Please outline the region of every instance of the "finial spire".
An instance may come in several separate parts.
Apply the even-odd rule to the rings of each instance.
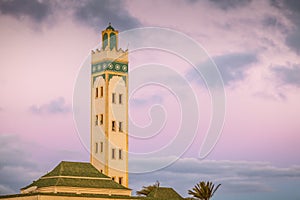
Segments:
[[[111,26],[111,22],[109,22],[108,27],[105,29],[108,30],[110,29],[114,31],[115,29]]]

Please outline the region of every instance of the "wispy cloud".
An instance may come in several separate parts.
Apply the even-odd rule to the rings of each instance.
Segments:
[[[7,194],[12,194],[16,192],[11,188],[5,185],[1,185],[0,183],[0,195]]]
[[[246,72],[252,64],[256,62],[257,60],[257,56],[256,54],[248,53],[231,53],[213,57],[212,59],[216,65],[219,71],[225,85],[228,85],[237,81],[243,80],[246,76]],[[212,61],[205,61],[205,62],[198,65],[198,68],[202,71],[207,72],[208,76],[209,74],[211,65],[208,64]],[[188,71],[187,76],[187,78],[192,80],[195,79],[197,80],[195,81],[199,81],[199,76],[193,68],[192,70]],[[209,76],[210,79],[215,79],[218,77]]]
[[[57,164],[63,160],[81,161],[84,160],[85,162],[88,160],[88,156],[86,152],[77,151],[73,151],[68,149],[60,149],[58,148],[50,149],[44,145],[37,144],[35,141],[28,141],[17,135],[9,134],[4,134],[0,133],[0,195],[9,194],[14,194],[19,193],[19,189],[28,185],[33,181],[37,179],[48,171],[52,170]]]
[[[249,66],[257,61],[257,58],[255,54],[247,53],[233,53],[231,54],[223,55],[214,57],[213,59],[221,73],[223,80],[226,85],[230,83],[235,81],[242,80],[245,78],[245,73]]]
[[[298,54],[300,55],[300,25],[298,28],[291,33],[286,37],[286,44],[293,50]],[[299,16],[300,18],[300,15]]]
[[[272,68],[272,70],[279,79],[280,83],[286,85],[290,85],[298,87],[300,87],[300,64],[294,64],[290,66],[276,66]]]
[[[2,14],[9,15],[15,17],[19,19],[26,17],[28,17],[32,20],[36,22],[41,22],[47,18],[52,12],[52,10],[51,1],[28,0],[19,1],[17,0],[10,0],[8,1],[0,1],[0,13]]]
[[[132,104],[136,106],[140,106],[156,104],[161,104],[163,101],[163,97],[160,95],[150,95],[152,96],[142,97],[137,97],[131,98],[131,100]]]
[[[55,17],[62,13],[63,13],[63,16],[67,16],[73,18],[78,22],[79,22],[83,25],[87,25],[98,30],[99,26],[105,25],[109,22],[111,22],[117,27],[122,30],[138,27],[140,24],[139,20],[130,15],[130,14],[126,9],[125,2],[117,0],[107,1],[92,0],[82,1],[62,1],[56,0],[50,1],[28,0],[19,1],[17,0],[11,0],[7,1],[0,1],[0,14],[4,15],[8,15],[21,20],[25,18],[28,18],[34,22],[38,23],[42,23],[48,20],[51,15],[51,22],[55,21]]]
[[[250,0],[210,0],[210,2],[211,2],[216,6],[220,8],[225,10],[232,9],[239,7],[245,6],[249,4],[252,1]]]
[[[80,6],[76,7],[75,10],[74,15],[76,19],[84,24],[89,25],[93,27],[97,27],[101,24],[106,24],[110,22],[121,30],[124,30],[132,28],[138,27],[140,24],[139,20],[130,15],[125,6],[123,1],[114,0],[110,1],[88,0],[90,1],[85,1],[81,2]]]
[[[298,54],[300,55],[300,1],[296,0],[284,0],[282,1],[278,0],[275,0],[271,1],[273,6],[277,8],[287,16],[293,24],[295,26],[289,32],[286,36],[285,42],[287,46],[288,46],[294,51]]]
[[[30,180],[34,179],[40,174],[37,163],[33,162],[30,158],[30,156],[27,151],[22,150],[25,144],[19,137],[11,135],[6,135],[0,134],[0,158],[1,156],[0,163],[0,194],[5,194],[14,193],[18,192],[18,189],[28,184]]]
[[[208,180],[222,184],[221,196],[230,193],[243,193],[250,194],[255,192],[274,193],[276,190],[275,184],[285,180],[293,179],[300,183],[300,166],[280,167],[273,166],[271,163],[265,162],[236,161],[222,160],[218,161],[214,160],[199,160],[192,158],[183,158],[178,160],[170,166],[154,172],[145,174],[131,174],[130,177],[135,189],[139,189],[141,185],[146,185],[159,180],[163,186],[169,186],[174,188],[183,195],[187,195],[187,190],[193,187],[193,185],[201,180]],[[147,160],[130,160],[130,166],[143,168],[144,165],[149,165],[151,162],[154,166],[158,162],[163,162],[169,158],[159,158],[161,159],[153,158],[147,158]]]
[[[53,100],[48,103],[39,106],[35,105],[33,105],[28,109],[34,114],[65,114],[71,112],[71,108],[69,105],[65,104],[65,101],[63,97],[59,97],[59,98]]]
[[[280,31],[284,34],[286,34],[287,33],[289,28],[287,26],[281,17],[278,16],[274,14],[268,14],[270,15],[266,15],[262,20],[262,25],[267,28],[272,28],[274,32],[275,31]]]

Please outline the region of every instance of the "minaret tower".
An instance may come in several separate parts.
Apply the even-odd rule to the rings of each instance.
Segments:
[[[102,47],[91,52],[91,139],[91,159],[90,157],[91,162],[98,170],[124,186],[128,187],[128,50],[118,49],[118,31],[113,28],[109,22],[109,25],[106,29],[102,31]]]

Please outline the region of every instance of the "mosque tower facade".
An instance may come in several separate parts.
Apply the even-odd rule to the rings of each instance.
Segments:
[[[90,158],[91,164],[104,174],[110,177],[115,181],[127,187],[128,187],[128,50],[123,50],[118,48],[118,31],[116,30],[110,24],[106,29],[102,31],[102,43],[101,48],[92,51],[91,56],[91,131]]]

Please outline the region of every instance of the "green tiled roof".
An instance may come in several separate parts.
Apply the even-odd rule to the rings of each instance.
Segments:
[[[171,200],[183,200],[183,199],[174,189],[165,187],[159,187],[155,189],[148,194],[148,197],[152,197],[156,199],[161,199],[166,200],[164,199]]]
[[[98,171],[94,166],[89,163],[75,162],[69,162],[63,161],[50,172],[43,176],[39,179],[31,184],[21,189],[26,189],[33,186],[37,186],[39,188],[43,187],[58,186],[62,186],[92,188],[99,188],[122,189],[129,189],[120,184],[119,184],[112,180],[107,176]]]
[[[112,180],[108,179],[101,180],[99,179],[88,179],[70,178],[49,178],[45,179],[40,179],[34,182],[26,187],[21,189],[25,189],[28,188],[32,186],[36,186],[39,188],[43,187],[56,186],[62,186],[77,187],[96,188],[104,188],[123,189],[128,189],[120,184],[119,184]]]
[[[55,167],[52,171],[41,177],[61,176],[67,176],[86,177],[107,178],[109,178],[109,177],[99,172],[94,166],[89,163],[79,162],[74,162],[62,161],[59,165]]]
[[[118,199],[123,200],[121,199],[128,200],[164,200],[162,199],[150,197],[134,196],[112,195],[100,194],[85,194],[67,193],[28,193],[26,194],[17,194],[0,196],[0,199],[4,198],[6,199],[19,197],[36,196],[45,196],[43,197],[50,196],[69,197],[85,197],[85,199],[93,198],[97,198],[104,199],[102,198],[109,199]],[[170,200],[172,200],[171,198]]]
[[[144,197],[136,197],[119,195],[115,195],[97,194],[85,194],[67,193],[28,193],[26,194],[20,194],[6,195],[0,196],[0,199],[4,198],[6,199],[19,197],[36,196],[44,196],[44,197],[48,196],[52,196],[69,197],[85,197],[84,199],[94,198],[98,198],[103,199],[103,198],[108,199],[124,199],[141,200],[146,198]],[[146,199],[149,200],[151,199]]]

